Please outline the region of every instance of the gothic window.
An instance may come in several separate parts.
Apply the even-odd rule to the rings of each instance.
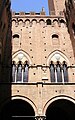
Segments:
[[[29,66],[27,60],[24,66],[20,60],[17,66],[14,61],[12,64],[12,82],[19,83],[28,82],[28,78]]]
[[[67,65],[64,61],[63,66],[63,75],[64,79],[63,77],[64,81],[64,82],[68,82],[68,72]]]
[[[61,66],[58,61],[56,67],[57,78],[57,82],[62,82],[62,75]]]
[[[20,60],[17,68],[17,78],[16,82],[21,82],[22,80],[22,65]]]
[[[12,67],[12,82],[15,82],[15,78],[16,68],[15,62],[13,62]]]
[[[55,63],[51,62],[50,67],[50,76],[51,82],[59,83],[60,82],[61,83],[68,82],[68,71],[66,62],[62,62],[64,63],[62,65],[58,60],[57,63],[53,64]]]
[[[50,74],[51,82],[55,82],[55,70],[54,65],[51,61],[50,68]]]
[[[23,82],[28,82],[28,64],[25,64],[24,67],[23,78]]]

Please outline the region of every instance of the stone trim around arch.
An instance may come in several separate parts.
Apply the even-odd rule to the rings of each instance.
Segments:
[[[38,111],[36,106],[33,101],[28,98],[24,96],[12,96],[11,99],[12,100],[18,99],[23,100],[29,103],[34,110],[35,115],[36,117],[38,115]]]
[[[19,54],[22,54],[24,57],[25,61],[23,62],[28,61],[29,65],[32,65],[32,60],[31,62],[30,56],[24,51],[20,50],[18,51],[13,54],[12,55],[12,61],[14,61],[16,57],[18,57]],[[19,60],[20,59],[16,60],[19,61]]]
[[[49,66],[51,61],[51,58],[56,54],[60,55],[60,57],[62,57],[66,62],[69,67],[70,65],[70,63],[66,55],[60,51],[56,50],[57,51],[54,51],[50,54],[49,55],[47,61],[47,66]],[[57,59],[57,61],[58,61],[58,60]],[[59,61],[60,61],[60,60],[59,59]]]
[[[66,100],[67,100],[75,104],[75,100],[72,98],[68,96],[62,95],[61,96],[57,96],[52,98],[48,101],[46,103],[43,108],[43,115],[45,116],[46,115],[46,111],[50,104],[52,104],[54,101],[63,99]]]

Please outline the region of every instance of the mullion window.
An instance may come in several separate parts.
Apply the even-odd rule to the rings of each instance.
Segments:
[[[63,70],[64,82],[68,82],[68,71],[67,66],[64,62],[63,66]]]
[[[50,64],[50,74],[51,82],[55,82],[55,71],[54,64]]]
[[[25,64],[24,67],[23,80],[23,82],[28,82],[28,64]]]
[[[19,63],[17,69],[17,78],[16,82],[22,82],[22,65],[23,64]]]
[[[61,65],[58,63],[56,66],[57,78],[57,82],[62,82],[62,76]]]
[[[12,82],[15,82],[15,77],[16,69],[16,65],[14,63],[12,66]]]

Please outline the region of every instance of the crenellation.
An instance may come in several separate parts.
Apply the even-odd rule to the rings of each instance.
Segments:
[[[55,18],[50,16],[51,17],[43,17],[42,20],[40,15],[37,19],[36,15],[34,19],[33,15],[32,17],[26,17],[28,18],[21,17],[20,19],[19,15],[17,18],[16,14],[13,18],[12,16],[12,23],[14,21],[16,26],[17,23],[19,25],[17,26],[18,28],[21,22],[21,26],[23,27],[27,26],[32,27],[33,25],[36,26],[34,24],[38,25],[39,24],[44,26],[42,27],[49,27],[47,26],[51,27],[49,26],[56,27],[54,26],[63,27],[64,29],[66,22],[64,18],[57,18],[59,17]]]

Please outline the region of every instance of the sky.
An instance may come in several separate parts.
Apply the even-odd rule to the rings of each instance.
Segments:
[[[19,11],[28,12],[32,11],[39,12],[43,9],[41,8],[44,7],[46,14],[47,16],[48,14],[48,0],[11,0],[11,7],[12,11],[21,12]]]

